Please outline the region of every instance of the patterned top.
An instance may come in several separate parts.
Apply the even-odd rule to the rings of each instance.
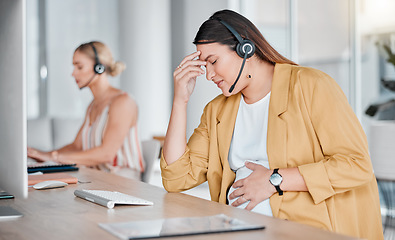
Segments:
[[[128,133],[125,138],[121,147],[114,158],[112,163],[106,163],[98,165],[98,169],[116,173],[124,168],[132,169],[140,173],[144,171],[144,163],[141,150],[141,144],[139,140],[137,128],[137,124],[130,128]],[[108,120],[108,114],[111,102],[104,109],[94,122],[90,126],[90,115],[92,104],[88,110],[87,117],[83,125],[82,134],[82,146],[83,150],[87,150],[101,145],[106,128]]]

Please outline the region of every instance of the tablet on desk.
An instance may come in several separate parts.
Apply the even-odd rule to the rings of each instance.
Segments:
[[[265,228],[262,224],[253,224],[222,214],[217,214],[219,215],[201,217],[173,218],[136,221],[116,223],[99,223],[99,226],[117,237],[121,239],[140,239],[153,238],[168,237],[192,235],[231,232],[236,231],[257,230],[261,230]]]
[[[9,220],[21,217],[23,216],[23,214],[16,210],[10,207],[6,206],[0,206],[0,221],[7,220]]]

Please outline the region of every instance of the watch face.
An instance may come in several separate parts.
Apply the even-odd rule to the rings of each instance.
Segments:
[[[279,186],[281,184],[282,180],[282,176],[280,174],[276,173],[275,173],[271,175],[270,178],[270,182],[275,186]]]

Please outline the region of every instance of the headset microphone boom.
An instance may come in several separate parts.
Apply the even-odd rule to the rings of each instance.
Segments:
[[[224,21],[220,19],[218,19],[220,23],[224,25],[236,38],[238,42],[236,46],[236,51],[237,53],[243,60],[239,73],[235,81],[232,85],[229,90],[229,94],[230,93],[234,90],[235,86],[239,79],[243,70],[245,63],[247,58],[249,58],[254,55],[255,50],[255,46],[253,42],[247,39],[243,39],[239,33],[232,27],[227,23]]]

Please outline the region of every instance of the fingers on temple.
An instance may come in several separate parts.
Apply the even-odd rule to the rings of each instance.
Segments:
[[[175,71],[175,72],[179,72],[186,68],[187,67],[191,65],[198,66],[199,68],[202,66],[206,65],[206,61],[198,60],[200,59],[194,59],[201,54],[199,53],[201,52],[196,52],[194,53],[189,55],[184,58],[178,66]]]
[[[174,74],[175,79],[178,81],[179,81],[185,77],[188,77],[184,80],[186,81],[193,77],[196,77],[200,75],[204,74],[204,70],[199,67],[195,66],[188,66],[188,67],[180,71],[181,70],[176,70]],[[177,72],[178,71],[180,72]]]
[[[178,76],[176,76],[176,81],[180,83],[185,83],[189,81],[190,79],[195,78],[200,75],[201,75],[201,73],[196,71],[191,71],[183,73]]]
[[[206,62],[198,60],[194,60],[192,61],[188,61],[182,65],[179,65],[175,71],[174,70],[174,75],[176,75],[182,72],[187,71],[191,71],[193,70],[198,71],[204,73],[204,70],[200,67],[207,64],[206,63]]]
[[[189,55],[188,55],[183,59],[179,65],[179,66],[183,66],[187,61],[190,61],[194,59],[198,56],[200,55],[200,51],[198,51],[193,53]]]

